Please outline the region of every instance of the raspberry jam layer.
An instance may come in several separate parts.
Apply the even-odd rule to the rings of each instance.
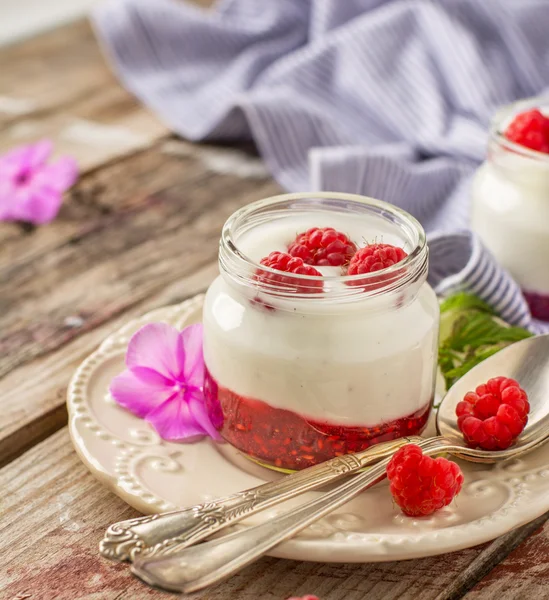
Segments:
[[[526,291],[523,290],[523,294],[530,308],[530,310],[534,318],[549,322],[549,295],[540,294]]]
[[[409,435],[417,435],[423,430],[428,420],[431,403],[412,415],[372,427],[345,426],[313,421],[291,411],[274,408],[262,401],[241,396],[219,385],[207,371],[205,385],[205,394],[207,410],[214,425],[226,441],[249,456],[276,467],[291,470],[300,470],[340,455],[361,451],[377,443],[388,441]]]

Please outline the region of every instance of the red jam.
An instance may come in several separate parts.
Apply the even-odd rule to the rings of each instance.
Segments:
[[[545,321],[549,321],[549,295],[540,294],[536,293],[523,291],[523,294],[530,308],[533,317]]]
[[[312,421],[288,410],[274,408],[259,400],[240,396],[218,385],[207,371],[205,385],[206,405],[212,422],[225,440],[244,453],[265,463],[284,469],[299,470],[344,454],[358,452],[378,443],[421,433],[428,420],[431,404],[409,416],[373,427],[352,427]]]

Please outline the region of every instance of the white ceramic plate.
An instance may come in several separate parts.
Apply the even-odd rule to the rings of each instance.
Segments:
[[[133,333],[147,322],[164,321],[181,328],[201,319],[203,297],[199,296],[179,305],[156,310],[129,324],[106,339],[97,351],[87,358],[74,375],[68,391],[71,436],[78,454],[92,473],[124,500],[143,513],[151,513],[201,503],[254,486],[280,476],[252,463],[228,445],[205,440],[192,444],[173,443],[162,440],[148,424],[117,405],[107,392],[111,379],[124,369],[124,359],[127,343]],[[273,556],[302,560],[330,562],[374,562],[417,558],[454,551],[488,541],[549,511],[549,444],[526,458],[490,466],[461,463],[466,481],[462,492],[452,505],[430,517],[417,519],[403,516],[393,503],[386,483],[381,483],[271,552]],[[308,498],[300,498],[259,514],[243,523],[259,523],[286,509],[291,503],[299,504]],[[312,499],[316,491],[306,495]]]

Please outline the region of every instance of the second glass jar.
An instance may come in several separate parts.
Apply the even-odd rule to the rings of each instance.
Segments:
[[[472,188],[472,228],[501,265],[506,269],[520,285],[534,317],[549,321],[549,155],[516,144],[505,137],[504,131],[516,115],[536,107],[549,115],[549,98],[535,98],[502,108],[495,116],[490,134],[487,159],[474,176]]]

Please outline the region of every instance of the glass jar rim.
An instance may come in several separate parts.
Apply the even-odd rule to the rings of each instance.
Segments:
[[[549,154],[539,152],[519,144],[508,139],[505,135],[503,129],[503,125],[507,123],[511,117],[516,115],[525,110],[530,109],[540,108],[549,110],[549,96],[538,96],[525,99],[500,107],[494,115],[491,121],[490,132],[489,137],[491,142],[495,143],[499,147],[519,155],[525,158],[534,160],[538,163],[549,166]]]
[[[402,261],[384,269],[367,274],[310,276],[290,273],[284,273],[285,280],[299,282],[324,282],[351,283],[360,281],[360,286],[346,285],[350,296],[360,294],[377,295],[394,288],[396,284],[403,284],[417,277],[417,273],[427,269],[428,251],[426,235],[422,226],[417,219],[405,211],[389,203],[362,195],[336,192],[313,192],[282,194],[256,201],[237,210],[226,222],[222,230],[219,259],[222,267],[228,268],[228,261],[230,256],[232,270],[245,269],[248,273],[260,271],[274,275],[280,275],[280,271],[264,266],[250,258],[239,249],[235,239],[235,233],[243,222],[253,214],[288,202],[304,200],[326,200],[345,201],[359,206],[377,209],[381,216],[386,215],[392,217],[399,225],[404,226],[416,233],[415,246]],[[291,297],[318,297],[321,295],[308,292],[299,295],[294,292]],[[376,290],[368,291],[368,283],[377,281]],[[387,281],[387,285],[379,285],[380,276]],[[406,272],[409,276],[405,277]]]

